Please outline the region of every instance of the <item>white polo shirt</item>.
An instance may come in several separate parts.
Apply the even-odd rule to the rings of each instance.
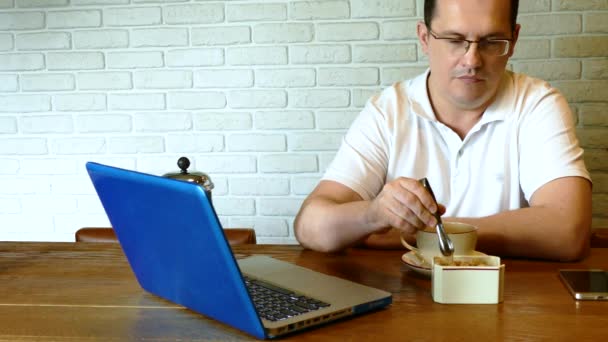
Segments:
[[[373,199],[385,184],[399,177],[419,179],[427,176],[438,201],[447,207],[446,216],[463,217],[479,217],[528,206],[530,198],[538,188],[552,180],[568,176],[579,176],[591,180],[583,160],[583,152],[575,135],[574,120],[567,102],[559,92],[544,81],[506,71],[502,79],[496,99],[464,139],[436,119],[430,103],[426,85],[429,70],[413,79],[398,83],[370,99],[347,133],[338,152],[322,179],[341,183],[354,190],[365,200]]]

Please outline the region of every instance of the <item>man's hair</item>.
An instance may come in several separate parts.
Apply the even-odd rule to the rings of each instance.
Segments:
[[[425,25],[429,28],[435,11],[437,0],[425,0],[424,7],[424,21]],[[511,0],[510,22],[512,30],[516,29],[515,28],[518,11],[519,0]]]

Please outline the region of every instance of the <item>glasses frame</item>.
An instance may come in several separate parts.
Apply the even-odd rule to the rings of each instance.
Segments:
[[[470,40],[462,38],[454,37],[441,37],[439,36],[429,28],[428,31],[433,38],[437,40],[453,40],[465,42],[468,44],[465,47],[464,53],[461,55],[465,55],[470,50],[471,44],[476,43],[479,48],[479,43],[484,42],[507,42],[504,50],[501,54],[497,55],[489,54],[483,50],[479,50],[481,54],[484,54],[489,56],[500,57],[507,55],[510,49],[513,39],[499,38],[501,39],[488,39],[484,38],[476,40]]]

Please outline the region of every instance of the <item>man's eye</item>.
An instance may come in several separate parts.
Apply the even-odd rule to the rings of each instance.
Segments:
[[[452,39],[448,40],[449,43],[455,45],[462,45],[465,41],[463,40],[455,39]]]
[[[487,41],[482,41],[481,44],[487,46],[498,46],[503,44],[503,42],[501,41],[489,40],[485,40]]]

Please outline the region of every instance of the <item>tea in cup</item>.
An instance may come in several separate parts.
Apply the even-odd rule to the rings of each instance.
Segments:
[[[477,239],[477,227],[469,224],[456,222],[443,222],[444,229],[454,246],[454,254],[459,256],[474,255]],[[416,234],[416,243],[417,247],[410,245],[401,235],[401,241],[404,246],[415,253],[415,255],[419,258],[429,267],[432,263],[433,258],[437,256],[443,256],[439,246],[438,238],[435,227],[428,227],[423,230],[419,230]]]

